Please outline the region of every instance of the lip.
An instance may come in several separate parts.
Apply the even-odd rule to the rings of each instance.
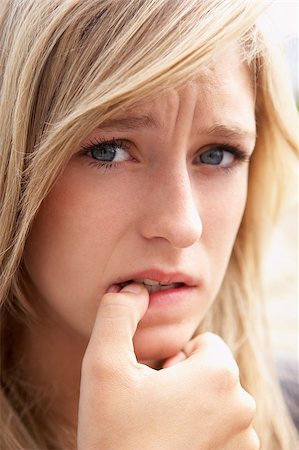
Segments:
[[[119,284],[130,280],[141,279],[139,278],[149,279],[153,280],[158,281],[163,284],[182,283],[186,285],[182,288],[189,287],[194,287],[199,284],[199,280],[194,276],[188,273],[181,271],[164,271],[157,269],[149,269],[144,271],[132,274],[116,279],[113,284]],[[175,289],[164,290],[160,292],[167,292]]]
[[[186,306],[190,304],[190,300],[194,297],[194,294],[197,290],[195,286],[182,286],[180,287],[167,289],[154,292],[149,294],[149,308],[159,307],[158,308],[170,306],[173,307],[176,305],[185,304]]]

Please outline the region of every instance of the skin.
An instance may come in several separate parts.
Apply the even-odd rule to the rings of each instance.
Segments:
[[[248,162],[231,161],[229,169],[206,164],[196,164],[199,155],[215,144],[239,145],[249,158],[253,151],[255,142],[255,129],[254,98],[249,71],[240,61],[238,50],[234,49],[218,57],[212,66],[178,89],[168,89],[156,98],[136,104],[133,108],[117,115],[114,119],[151,115],[158,126],[143,126],[125,129],[106,124],[83,139],[61,176],[43,203],[34,224],[25,248],[25,263],[35,290],[35,297],[43,312],[41,323],[33,325],[24,342],[31,373],[50,384],[55,380],[61,414],[76,423],[81,364],[103,296],[117,278],[155,267],[165,272],[182,271],[196,276],[196,285],[187,301],[167,308],[149,307],[141,319],[134,337],[134,347],[137,360],[153,367],[160,366],[170,358],[179,354],[192,337],[198,325],[214,301],[222,281],[245,207],[247,194]],[[82,155],[82,148],[97,140],[109,140],[114,139],[124,141],[128,150],[127,159],[111,170],[96,167],[90,155]],[[206,130],[219,124],[241,129],[245,133],[228,137],[224,131],[208,134]],[[47,353],[47,362],[42,356]]]
[[[149,298],[144,286],[132,282],[118,293],[108,293],[103,296],[89,343],[83,359],[79,407],[76,450],[86,450],[104,448],[108,450],[119,449],[120,441],[122,450],[130,450],[140,448],[148,450],[258,450],[260,446],[258,437],[252,426],[255,410],[255,401],[240,385],[238,368],[229,349],[219,337],[211,333],[204,333],[189,341],[184,347],[185,360],[170,363],[167,368],[157,371],[137,362],[132,340],[137,326],[147,310]]]

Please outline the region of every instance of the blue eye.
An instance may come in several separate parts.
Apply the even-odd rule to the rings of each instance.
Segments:
[[[210,151],[206,151],[200,155],[200,161],[205,164],[215,165],[219,165],[223,160],[226,155],[224,154],[229,152],[225,152],[222,150],[208,150]],[[232,154],[229,154],[232,160],[233,157]]]
[[[201,152],[196,158],[196,163],[207,165],[218,166],[223,167],[227,167],[231,165],[236,161],[248,161],[249,159],[248,155],[238,148],[227,145],[221,144],[223,145],[215,145],[211,146],[208,150]]]
[[[98,161],[106,161],[110,162],[114,160],[116,153],[116,149],[111,146],[105,145],[106,146],[100,145],[95,145],[90,151],[92,158],[93,158]]]
[[[128,152],[127,144],[121,141],[113,139],[108,141],[102,141],[92,142],[88,145],[82,147],[83,151],[82,154],[90,159],[90,164],[94,165],[98,168],[104,168],[107,170],[112,168],[116,168],[120,163],[131,160],[133,159]]]
[[[130,156],[127,151],[126,146],[123,142],[119,141],[111,140],[113,141],[106,141],[100,142],[93,144],[90,148],[90,154],[92,158],[103,163],[118,162],[129,160]]]

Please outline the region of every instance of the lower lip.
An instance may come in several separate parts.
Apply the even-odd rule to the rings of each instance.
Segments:
[[[180,287],[162,290],[150,293],[149,296],[149,308],[154,306],[165,307],[173,305],[180,302],[187,301],[190,296],[195,290],[197,288],[190,286],[183,286],[185,287]]]

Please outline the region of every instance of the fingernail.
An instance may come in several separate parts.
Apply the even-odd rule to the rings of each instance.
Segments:
[[[120,291],[123,292],[129,292],[137,294],[139,294],[144,291],[144,286],[140,284],[134,283],[132,283],[127,285]]]

